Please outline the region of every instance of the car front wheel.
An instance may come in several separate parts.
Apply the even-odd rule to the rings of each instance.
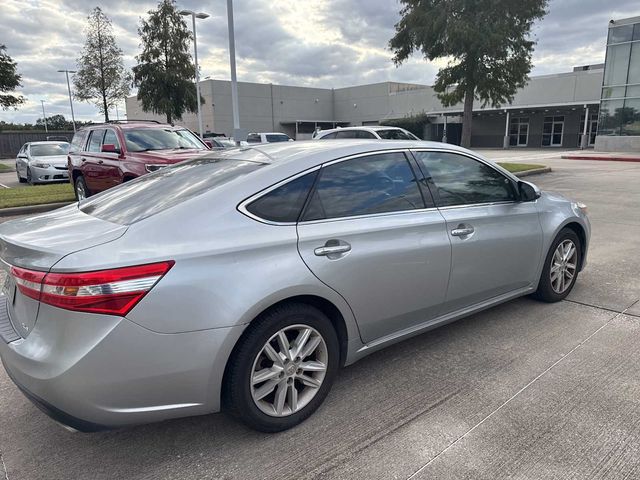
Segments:
[[[567,297],[573,288],[577,279],[579,268],[582,258],[581,242],[578,236],[572,229],[564,228],[559,233],[549,249],[541,276],[537,291],[535,292],[534,297],[546,302],[556,302],[562,300]]]
[[[275,308],[255,320],[241,340],[230,360],[226,377],[224,400],[226,410],[250,427],[265,432],[277,432],[293,427],[309,417],[321,404],[327,395],[337,373],[339,362],[339,343],[332,322],[319,310],[307,304],[290,304]]]

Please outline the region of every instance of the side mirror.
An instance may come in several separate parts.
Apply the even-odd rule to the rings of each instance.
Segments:
[[[525,202],[533,201],[541,197],[541,193],[538,187],[528,182],[522,181],[518,181],[518,189],[520,201]]]
[[[204,142],[207,146],[207,148],[208,146],[210,150],[211,149],[213,148],[213,144],[212,142],[208,140],[204,140]]]
[[[106,153],[119,153],[119,151],[114,144],[103,144],[101,148],[101,152]]]

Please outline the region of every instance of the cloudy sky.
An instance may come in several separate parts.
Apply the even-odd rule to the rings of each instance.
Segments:
[[[387,43],[393,35],[400,8],[398,0],[234,0],[238,77],[240,81],[270,82],[290,85],[336,87],[390,80],[429,84],[433,82],[439,64],[428,63],[417,56],[399,68],[393,65]],[[88,14],[94,6],[100,6],[112,19],[118,44],[124,52],[126,66],[133,66],[140,49],[137,34],[138,22],[157,2],[141,0],[2,0],[0,20],[0,44],[6,44],[8,53],[18,62],[18,68],[23,77],[21,93],[29,99],[18,111],[0,111],[0,120],[32,123],[41,115],[40,99],[44,100],[48,115],[61,114],[70,117],[65,77],[57,69],[73,69],[84,41],[83,28]],[[569,71],[573,66],[603,62],[607,25],[610,19],[640,15],[640,3],[636,0],[551,0],[548,14],[534,29],[538,42],[534,56],[534,75]],[[225,0],[178,0],[178,7],[211,13],[210,19],[198,21],[198,44],[202,78],[229,79]],[[100,118],[92,104],[75,102],[76,118],[87,120]]]

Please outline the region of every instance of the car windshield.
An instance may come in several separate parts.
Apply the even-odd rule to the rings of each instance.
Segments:
[[[125,225],[129,225],[179,204],[212,189],[246,175],[260,168],[266,164],[255,161],[206,157],[172,165],[122,184],[80,203],[80,210],[85,213],[110,222]]]
[[[32,156],[46,156],[67,155],[69,148],[69,143],[60,143],[58,144],[41,144],[31,145],[30,150]]]
[[[267,134],[266,137],[266,141],[270,143],[281,142],[286,142],[290,140],[290,139],[291,138],[284,134]]]
[[[195,149],[204,150],[205,146],[200,141],[193,133],[185,129],[157,128],[142,128],[138,129],[128,129],[124,131],[125,139],[128,151],[133,152],[140,152],[156,150],[185,149]]]
[[[414,135],[404,131],[395,129],[389,129],[387,130],[379,130],[375,133],[377,133],[381,139],[394,140],[418,140]]]
[[[232,140],[228,138],[218,138],[217,141],[221,146],[229,148],[230,147],[235,147],[236,145],[235,141]]]

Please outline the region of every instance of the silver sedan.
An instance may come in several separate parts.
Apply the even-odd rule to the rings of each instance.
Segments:
[[[65,181],[69,180],[67,160],[67,154],[70,145],[66,142],[42,141],[25,143],[18,153],[16,160],[16,170],[18,179],[21,183],[26,182],[30,184],[44,183]]]
[[[27,219],[0,225],[0,250],[6,274],[0,319],[0,355],[10,377],[30,399],[51,416],[71,428],[88,431],[225,410],[254,428],[271,433],[292,427],[311,415],[325,399],[339,369],[378,349],[503,302],[528,294],[551,303],[567,297],[585,265],[591,229],[584,205],[552,193],[542,192],[473,152],[445,144],[416,141],[330,141],[291,142],[220,151],[146,175],[83,202]]]

